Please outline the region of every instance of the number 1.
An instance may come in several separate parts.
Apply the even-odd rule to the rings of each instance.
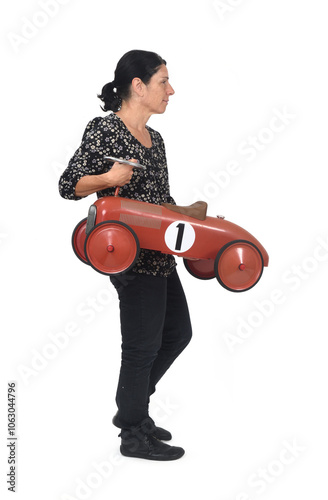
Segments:
[[[175,250],[179,251],[181,250],[182,242],[185,226],[185,224],[181,223],[179,223],[176,227],[179,229],[178,232],[176,243]]]

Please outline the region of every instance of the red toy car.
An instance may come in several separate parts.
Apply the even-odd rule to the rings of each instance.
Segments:
[[[90,207],[88,217],[84,219],[75,227],[72,237],[72,246],[78,258],[102,274],[111,275],[122,273],[132,268],[138,258],[140,248],[155,250],[183,257],[185,266],[194,277],[201,279],[211,279],[215,277],[226,290],[237,292],[249,290],[258,282],[262,274],[264,266],[268,266],[269,257],[265,249],[248,231],[220,217],[206,217],[207,203],[197,202],[187,208],[168,204],[158,205],[119,197],[117,188],[115,195],[100,198]]]

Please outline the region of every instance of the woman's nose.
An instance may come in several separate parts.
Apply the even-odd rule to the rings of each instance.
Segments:
[[[175,92],[172,86],[171,87],[171,83],[170,85],[169,83],[168,94],[171,95],[175,94]]]

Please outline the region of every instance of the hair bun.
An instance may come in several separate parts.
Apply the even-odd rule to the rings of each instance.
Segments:
[[[116,87],[116,84],[114,79],[113,81],[107,84],[108,88],[112,90],[113,92]]]
[[[118,95],[114,90],[116,87],[115,79],[113,81],[106,84],[103,86],[101,94],[97,96],[103,101],[104,105],[105,106],[102,106],[103,111],[117,111],[120,109],[121,105],[121,99]]]

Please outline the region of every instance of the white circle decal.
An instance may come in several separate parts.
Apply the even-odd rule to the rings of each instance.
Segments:
[[[175,221],[174,223],[170,224],[166,230],[165,235],[165,242],[168,248],[172,251],[176,253],[181,253],[185,252],[191,248],[194,243],[195,239],[195,232],[191,224],[184,221]]]

